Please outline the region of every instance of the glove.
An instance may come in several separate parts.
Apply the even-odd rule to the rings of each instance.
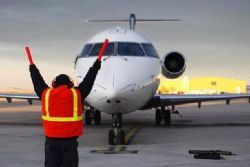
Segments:
[[[93,66],[96,70],[100,70],[101,66],[101,61],[98,60],[98,59],[94,62]]]
[[[29,64],[29,71],[31,71],[38,70],[35,64],[31,64],[30,66]]]

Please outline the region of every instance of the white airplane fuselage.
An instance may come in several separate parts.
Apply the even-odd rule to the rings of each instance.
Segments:
[[[159,81],[157,78],[161,71],[161,62],[159,57],[140,56],[130,55],[123,56],[118,54],[117,48],[119,42],[135,43],[139,44],[146,43],[151,43],[149,40],[132,30],[119,28],[109,30],[105,31],[95,36],[86,43],[89,44],[103,43],[104,39],[108,38],[110,43],[114,43],[114,54],[108,56],[104,55],[102,63],[91,92],[86,99],[87,103],[96,109],[109,114],[114,114],[119,113],[124,114],[135,111],[146,104],[152,97],[155,93],[159,85]],[[96,56],[85,56],[77,58],[75,69],[78,82],[81,82],[96,59]]]

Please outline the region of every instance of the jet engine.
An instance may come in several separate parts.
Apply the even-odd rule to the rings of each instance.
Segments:
[[[185,70],[186,66],[186,62],[185,57],[181,54],[177,52],[172,52],[168,54],[164,57],[164,60],[162,64],[162,74],[166,77],[172,79],[174,79],[182,75]]]

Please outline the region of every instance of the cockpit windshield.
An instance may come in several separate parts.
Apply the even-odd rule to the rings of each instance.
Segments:
[[[140,56],[153,57],[158,58],[158,55],[154,47],[151,43],[144,43],[126,42],[113,42],[109,43],[104,54],[104,55],[109,56],[114,56],[118,55],[123,56]],[[103,43],[89,43],[85,45],[80,55],[80,57],[86,57],[93,56],[97,56],[99,53]]]
[[[103,43],[97,43],[95,44],[86,44],[83,49],[80,55],[80,57],[96,56],[99,54],[101,48]],[[104,54],[105,55],[112,55],[114,51],[114,43],[109,43]]]
[[[145,55],[140,45],[141,44],[135,43],[119,42],[118,45],[118,54],[124,56],[143,56]]]
[[[84,57],[88,56],[89,53],[93,45],[94,44],[86,44],[83,49],[80,55],[80,57]]]
[[[142,46],[147,56],[152,57],[158,57],[158,55],[153,45],[149,43],[143,43]]]
[[[96,45],[95,43],[89,55],[90,56],[97,56],[99,53],[101,49],[103,43],[97,43]],[[114,51],[114,43],[108,43],[106,50],[104,54],[105,55],[112,55]]]

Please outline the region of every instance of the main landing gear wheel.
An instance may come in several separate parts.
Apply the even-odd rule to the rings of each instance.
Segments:
[[[161,109],[156,109],[155,114],[155,123],[156,125],[160,125],[162,121],[163,119],[165,124],[166,125],[171,125],[171,115],[170,110],[166,110],[165,107],[161,107]]]
[[[165,125],[171,125],[171,115],[170,110],[166,110],[165,113],[164,119]]]
[[[114,130],[109,130],[109,143],[110,145],[114,145],[115,144],[114,137],[115,139],[115,135]]]
[[[123,130],[121,130],[119,134],[120,144],[124,145],[125,143],[125,131]]]
[[[156,109],[155,114],[155,123],[156,125],[160,125],[161,123],[162,118],[161,117],[161,110],[160,109]]]
[[[125,132],[126,131],[122,130],[122,115],[120,114],[112,114],[112,128],[109,132],[109,144],[112,145],[117,145],[119,144],[124,145],[125,143]]]
[[[90,114],[91,116],[91,114],[90,110],[86,110],[85,113],[85,125],[90,125],[92,120]]]
[[[96,125],[100,125],[101,123],[101,112],[98,110],[93,109],[95,108],[90,108],[86,110],[85,113],[85,125],[90,125],[92,121],[93,120]]]
[[[95,110],[94,121],[96,125],[100,125],[101,123],[101,112],[99,110]]]

